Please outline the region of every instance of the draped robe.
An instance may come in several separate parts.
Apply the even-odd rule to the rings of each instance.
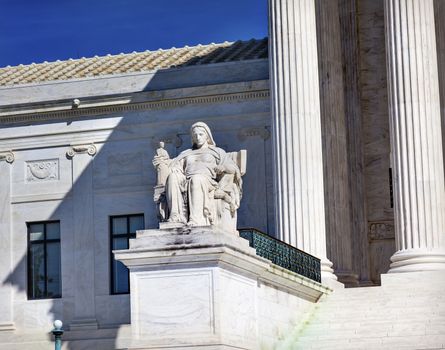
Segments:
[[[175,222],[188,223],[195,226],[200,226],[213,225],[218,216],[216,202],[214,195],[215,191],[219,186],[218,182],[219,176],[214,169],[221,164],[227,171],[234,174],[237,181],[234,185],[237,189],[234,193],[234,202],[239,203],[241,191],[240,186],[241,177],[238,168],[231,158],[227,156],[225,151],[212,145],[195,149],[190,149],[183,152],[170,163],[170,174],[167,179],[166,186],[166,196],[169,213],[169,222]]]

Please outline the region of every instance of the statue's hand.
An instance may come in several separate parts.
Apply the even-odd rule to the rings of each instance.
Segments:
[[[154,166],[154,167],[158,167],[161,164],[165,164],[169,163],[167,161],[168,159],[166,157],[162,156],[154,156],[152,162]]]

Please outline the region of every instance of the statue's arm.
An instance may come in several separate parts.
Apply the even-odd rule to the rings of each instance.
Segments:
[[[184,173],[184,158],[180,159],[179,157],[172,159],[169,165],[169,169],[170,173]]]
[[[235,162],[229,157],[227,153],[222,150],[220,150],[221,160],[215,169],[216,173],[221,175],[222,174],[237,174],[239,173],[239,169]]]
[[[218,165],[217,164],[216,171],[219,174],[227,173],[225,174],[236,174],[239,170],[235,163],[231,161],[227,161],[222,164]]]

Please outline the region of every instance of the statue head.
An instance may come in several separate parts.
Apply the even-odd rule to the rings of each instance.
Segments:
[[[192,139],[192,142],[193,148],[199,148],[203,146],[205,144],[216,146],[216,145],[214,141],[209,127],[205,123],[201,122],[197,122],[192,125],[190,130]]]

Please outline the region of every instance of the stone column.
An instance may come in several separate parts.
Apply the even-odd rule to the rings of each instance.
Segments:
[[[363,120],[360,101],[359,46],[357,8],[356,0],[339,0],[340,34],[342,51],[345,111],[347,122],[348,164],[348,175],[350,188],[351,230],[353,266],[353,271],[359,275],[360,285],[370,285],[369,262],[368,221],[367,221],[364,167]]]
[[[331,267],[332,263],[326,258],[326,237],[323,183],[323,167],[321,133],[317,43],[314,0],[269,0],[269,44],[272,120],[273,137],[272,141],[273,151],[274,187],[276,230],[276,236],[280,239],[320,258],[322,262],[322,278],[336,279]]]
[[[93,171],[91,161],[96,152],[95,145],[87,145],[85,146],[75,146],[68,150],[67,155],[72,158],[73,185],[72,188],[73,204],[74,264],[75,281],[74,300],[74,317],[69,329],[74,330],[97,329],[97,323],[95,313],[95,282],[94,278],[95,256],[94,249],[95,245],[95,241],[93,217]]]
[[[433,0],[386,0],[385,5],[385,23],[386,27],[390,122],[391,126],[392,156],[394,179],[393,185],[394,191],[396,235],[397,252],[391,257],[392,264],[389,272],[403,272],[433,270],[445,270],[445,195],[438,76],[433,5]]]
[[[14,155],[10,152],[0,153],[0,240],[0,298],[1,302],[0,309],[0,331],[14,330],[13,313],[13,285],[10,279],[13,271],[12,260],[12,243],[11,220],[11,199],[10,195],[11,181],[11,164],[14,160]]]
[[[320,97],[324,176],[327,252],[330,259],[335,264],[335,274],[341,282],[349,286],[358,285],[358,275],[353,272],[352,249],[351,200],[348,166],[348,126],[345,105],[345,93],[343,71],[341,33],[338,0],[316,0],[317,43],[318,43],[320,87]]]
[[[443,19],[445,18],[445,1],[441,0],[434,0],[435,19],[436,31],[437,56],[438,60],[439,86],[441,105],[442,131],[443,152],[445,153],[445,142],[444,144],[445,136],[445,24]]]

